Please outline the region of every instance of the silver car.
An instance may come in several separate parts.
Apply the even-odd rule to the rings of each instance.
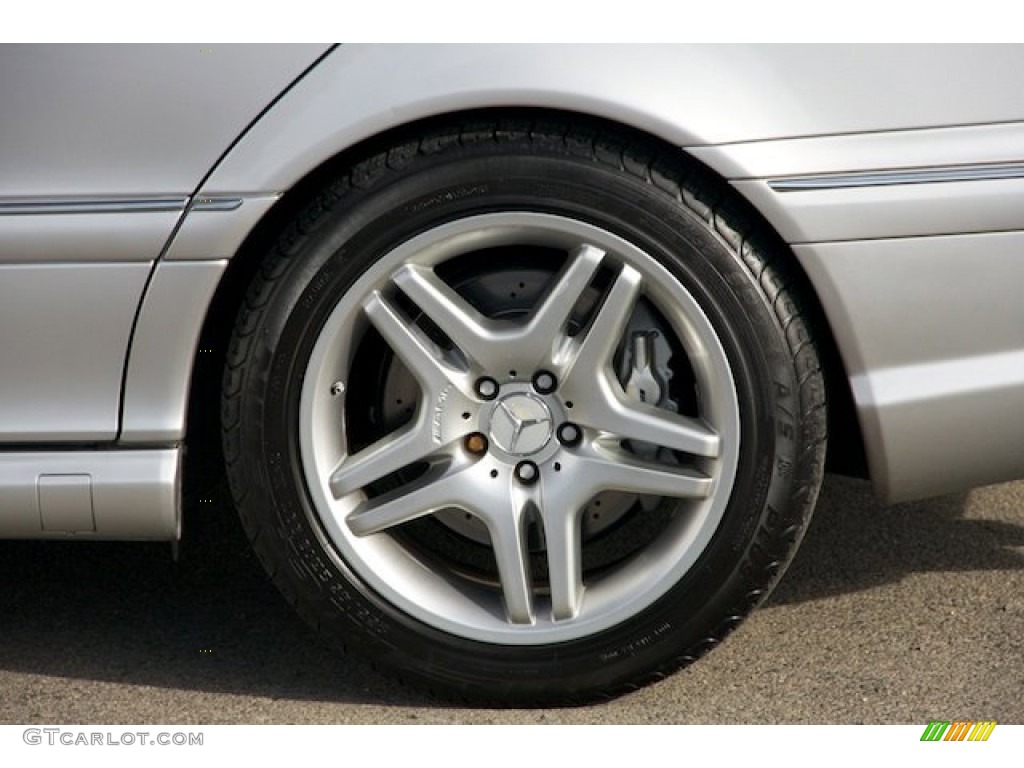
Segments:
[[[773,589],[803,537],[826,469],[868,477],[884,500],[906,500],[1024,476],[1024,88],[1022,47],[340,46],[1,47],[0,59],[0,535],[11,538],[179,540],[185,451],[223,469],[255,552],[287,600],[327,637],[406,679],[450,696],[519,705],[570,703],[615,695],[677,670],[720,642]]]

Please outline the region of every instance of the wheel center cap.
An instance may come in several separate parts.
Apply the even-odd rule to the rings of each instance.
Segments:
[[[515,456],[525,456],[533,454],[544,448],[550,440],[553,432],[554,419],[547,405],[539,398],[527,393],[511,393],[499,400],[491,415],[489,434],[491,441],[505,453]]]

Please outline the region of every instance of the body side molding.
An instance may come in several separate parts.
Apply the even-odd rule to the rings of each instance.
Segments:
[[[86,214],[164,212],[182,212],[188,202],[188,198],[179,196],[156,196],[137,198],[69,198],[0,199],[0,216],[25,215]]]
[[[944,167],[878,171],[771,179],[767,183],[775,192],[792,192],[857,188],[995,180],[1018,179],[1024,178],[1024,163]]]

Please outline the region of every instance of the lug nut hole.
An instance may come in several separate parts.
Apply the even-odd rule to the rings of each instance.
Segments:
[[[578,426],[570,422],[566,422],[559,426],[557,433],[558,440],[565,446],[574,446],[580,444],[582,437],[582,431]]]
[[[532,380],[533,387],[539,394],[549,394],[557,388],[557,379],[553,374],[544,370],[542,370],[535,373]]]
[[[531,461],[523,461],[515,466],[514,474],[517,480],[524,485],[531,485],[536,482],[539,478],[540,473],[539,469],[535,463]]]
[[[499,389],[499,385],[493,378],[487,377],[481,377],[476,381],[475,388],[476,393],[484,400],[492,400],[497,396]]]

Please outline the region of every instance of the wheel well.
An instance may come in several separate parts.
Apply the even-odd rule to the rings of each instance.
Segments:
[[[816,338],[825,372],[829,410],[829,443],[827,467],[832,472],[867,477],[866,455],[847,375],[832,332],[817,295],[796,257],[758,210],[713,171],[677,147],[637,129],[587,115],[540,109],[491,109],[444,115],[400,126],[360,142],[324,162],[287,191],[254,228],[231,261],[214,296],[201,333],[199,347],[210,352],[196,356],[186,424],[186,491],[218,482],[223,473],[219,423],[221,379],[232,329],[246,291],[269,248],[289,222],[302,212],[319,190],[350,166],[411,136],[444,127],[482,122],[508,124],[510,132],[537,124],[566,126],[566,142],[588,142],[596,135],[611,132],[644,146],[660,163],[684,166],[697,174],[752,225],[754,235],[769,242],[773,252],[782,260],[785,279],[794,286],[791,293],[799,298]]]

